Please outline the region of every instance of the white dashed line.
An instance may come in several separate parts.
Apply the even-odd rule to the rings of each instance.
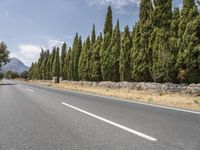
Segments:
[[[30,89],[27,88],[26,90],[30,92],[34,93],[34,91]]]
[[[129,128],[127,127],[114,122],[106,119],[102,117],[96,115],[86,111],[73,106],[66,103],[61,103],[64,105],[78,111],[83,113],[87,115],[102,121],[107,123],[111,125],[119,128],[133,134],[143,138],[150,141],[155,142],[158,140],[152,137],[137,131]]]

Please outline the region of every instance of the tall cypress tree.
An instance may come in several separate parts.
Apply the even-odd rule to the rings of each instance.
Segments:
[[[168,62],[168,58],[170,58],[173,54],[169,51],[170,47],[169,45],[170,31],[170,22],[172,18],[172,0],[165,0],[167,1],[160,0],[156,0],[154,14],[153,12],[154,17],[153,19],[154,31],[152,32],[151,39],[151,44],[152,44],[150,48],[152,51],[152,69],[151,71],[153,79],[156,82],[167,82],[172,80],[170,77],[169,72],[169,68],[170,66]]]
[[[190,75],[193,74],[195,75],[196,73],[189,72],[190,69],[186,67],[192,67],[188,64],[188,60],[187,57],[190,56],[188,52],[191,51],[192,54],[194,52],[190,50],[193,49],[194,49],[198,41],[195,45],[192,40],[196,37],[195,33],[197,31],[193,30],[194,32],[193,34],[191,31],[192,30],[191,28],[192,24],[197,24],[195,23],[194,23],[197,18],[198,15],[199,17],[199,13],[197,7],[195,3],[195,0],[184,0],[183,2],[183,6],[180,19],[179,28],[178,35],[179,33],[179,42],[178,40],[179,52],[177,58],[176,69],[180,71],[184,71],[187,75],[188,77],[186,78],[185,76],[185,80],[181,80],[181,82],[193,82],[195,81],[191,79]],[[193,39],[187,39],[189,38],[189,37]],[[197,69],[192,68],[194,69],[193,71]],[[192,27],[196,29],[198,28]],[[193,77],[197,79],[199,78]],[[187,43],[190,42],[192,43]],[[196,59],[195,57],[194,59]],[[189,56],[186,56],[187,55]]]
[[[54,59],[53,68],[53,76],[59,78],[60,76],[60,60],[59,53],[59,49],[57,46],[56,54]]]
[[[90,49],[88,51],[87,55],[87,59],[88,73],[89,80],[92,80],[92,69],[93,65],[92,62],[93,64],[92,57],[95,47],[96,37],[96,33],[95,26],[93,23],[93,27],[91,36]]]
[[[50,59],[50,66],[51,66],[50,70],[51,78],[53,77],[53,67],[54,61],[56,54],[56,47],[53,47],[52,54],[51,52]]]
[[[140,6],[140,20],[139,20],[137,33],[134,33],[138,35],[137,36],[135,40],[135,42],[139,42],[140,43],[136,43],[136,47],[134,47],[133,59],[132,70],[133,68],[132,75],[134,81],[151,81],[150,69],[152,68],[150,67],[151,61],[151,52],[149,48],[149,39],[151,35],[153,29],[152,26],[152,22],[151,17],[152,19],[153,8],[152,1],[150,0],[142,0]]]
[[[120,63],[119,67],[120,77],[120,81],[131,81],[131,51],[132,43],[130,35],[129,27],[127,25],[124,30],[124,34],[122,40],[120,54]]]
[[[70,61],[71,47],[70,47],[66,54],[64,61],[64,79],[68,80],[72,80],[70,78],[70,68],[71,70],[70,65]]]
[[[109,48],[110,53],[107,57],[107,67],[108,71],[106,76],[106,80],[113,81],[118,81],[120,80],[119,69],[119,58],[120,54],[121,40],[121,35],[120,31],[119,20],[118,20],[112,36],[111,43],[111,45],[110,43],[108,50]]]
[[[187,76],[186,81],[186,82],[191,83],[200,83],[200,35],[200,16],[199,16],[193,21],[189,22],[186,28],[186,30],[184,34],[184,37],[183,42],[188,43],[188,44],[184,50],[183,53],[183,57],[182,55],[184,62],[183,60],[182,65],[186,68],[184,68]]]
[[[106,17],[104,25],[104,35],[105,37],[108,32],[110,35],[112,35],[113,26],[112,22],[113,24],[112,17],[112,10],[110,5],[108,8]]]
[[[93,47],[91,62],[92,62],[91,65],[92,65],[91,76],[91,80],[94,81],[100,81],[102,80],[101,73],[101,69],[100,56],[100,52],[102,40],[102,34],[101,32],[99,37],[98,37],[96,42]]]
[[[66,53],[67,48],[67,44],[65,43],[63,43],[61,53],[61,59],[60,64],[61,68],[60,69],[61,73],[60,71],[61,77],[64,77],[64,61]]]
[[[109,61],[110,51],[110,47],[109,47],[111,42],[112,34],[112,30],[113,26],[112,21],[112,10],[110,6],[109,5],[108,9],[104,25],[104,38],[101,45],[100,55],[101,59],[101,68],[102,76],[103,80],[107,80],[111,79],[107,76],[110,74],[110,70],[109,70],[110,68],[108,67]]]
[[[93,45],[96,41],[96,35],[95,24],[93,24],[92,34],[91,39],[91,44]]]
[[[82,45],[82,40],[80,36],[79,38],[77,33],[74,43],[73,50],[74,55],[73,56],[74,61],[73,59],[73,80],[77,81],[78,80],[79,80],[78,72],[79,58],[81,53]]]
[[[88,57],[88,52],[90,49],[90,38],[88,37],[85,42],[83,46],[83,47],[80,58],[79,63],[78,72],[80,81],[81,80],[87,80],[85,81],[89,80],[89,72]]]

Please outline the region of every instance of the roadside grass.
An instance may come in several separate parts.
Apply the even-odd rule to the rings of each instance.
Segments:
[[[29,81],[29,83],[33,83],[38,84],[45,86],[50,86],[64,89],[68,89],[73,91],[84,92],[88,93],[114,97],[128,100],[133,101],[145,102],[148,103],[174,107],[192,110],[200,110],[200,96],[196,96],[178,93],[162,93],[153,91],[141,90],[121,89],[115,89],[99,87],[94,87],[79,85],[67,83],[54,84],[49,81]]]

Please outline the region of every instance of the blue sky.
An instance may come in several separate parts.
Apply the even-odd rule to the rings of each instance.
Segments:
[[[121,31],[127,24],[132,29],[133,24],[138,20],[138,12],[140,0],[0,0],[0,41],[5,41],[11,54],[9,55],[12,57],[16,57],[22,60],[25,64],[30,66],[30,64],[38,59],[40,51],[40,47],[48,48],[51,49],[55,45],[60,45],[65,41],[69,46],[72,44],[74,35],[77,31],[81,35],[83,39],[90,34],[92,27],[94,22],[96,26],[97,33],[101,32],[103,28],[104,19],[106,14],[106,10],[108,5],[112,5],[113,11],[114,25],[118,17],[120,19]],[[181,0],[174,0],[175,5],[180,6]]]

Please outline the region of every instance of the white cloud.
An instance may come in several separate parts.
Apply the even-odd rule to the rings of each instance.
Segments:
[[[138,5],[140,4],[140,0],[86,0],[90,7],[91,6],[106,5],[110,4],[115,7],[115,8],[120,10],[121,9],[126,6],[133,5],[135,4]]]
[[[30,66],[32,62],[38,61],[37,60],[39,57],[41,51],[41,47],[37,45],[29,44],[22,44],[18,46],[19,50],[14,52],[11,52],[10,57],[15,57],[19,59],[27,65]]]
[[[19,59],[24,63],[29,66],[33,63],[31,62],[36,62],[38,59],[40,55],[41,49],[42,48],[46,50],[46,49],[53,50],[51,49],[55,46],[61,47],[62,46],[64,42],[56,40],[48,40],[47,44],[45,45],[47,46],[42,46],[30,44],[20,44],[18,47],[19,50],[12,52],[11,51],[10,57],[15,57]]]
[[[63,41],[53,40],[48,40],[47,47],[47,48],[51,50],[54,46],[61,47],[62,46],[64,42]]]

